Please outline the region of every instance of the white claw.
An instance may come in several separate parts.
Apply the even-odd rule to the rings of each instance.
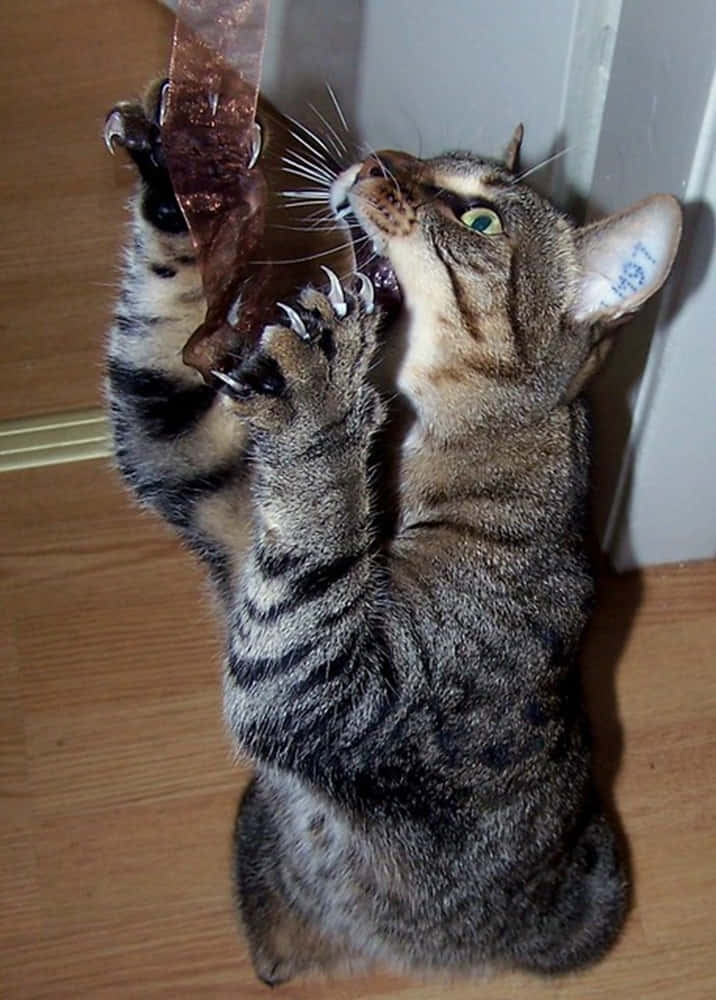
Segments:
[[[248,167],[250,170],[255,166],[261,154],[263,143],[263,131],[261,125],[255,121],[252,126],[251,137],[251,149]]]
[[[160,127],[164,126],[166,118],[169,97],[170,83],[167,79],[162,85],[159,98],[159,108],[158,119]]]
[[[359,289],[358,294],[364,305],[366,312],[371,315],[374,312],[375,302],[375,291],[374,286],[369,277],[361,272],[357,272],[356,277],[359,283]]]
[[[237,382],[225,373],[218,370],[211,370],[211,374],[220,380],[236,392],[241,394],[243,391],[242,386]]]
[[[113,156],[115,154],[114,139],[124,140],[125,136],[121,112],[116,110],[110,113],[106,120],[103,134],[106,147]]]
[[[291,328],[302,340],[306,341],[311,338],[299,314],[291,307],[281,302],[277,302],[278,307],[282,309],[288,318]]]
[[[336,274],[328,267],[321,265],[322,270],[326,273],[329,281],[329,289],[328,298],[337,316],[341,318],[346,316],[348,309],[342,286]]]

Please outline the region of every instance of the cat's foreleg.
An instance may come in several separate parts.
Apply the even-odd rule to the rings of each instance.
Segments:
[[[121,471],[140,501],[155,508],[204,554],[215,558],[217,547],[230,542],[217,522],[230,520],[224,515],[218,519],[205,511],[222,491],[228,499],[243,487],[246,428],[227,407],[225,398],[182,361],[182,350],[191,333],[204,320],[205,302],[194,249],[164,165],[158,122],[159,97],[157,91],[145,106],[128,102],[117,105],[108,116],[104,135],[109,145],[125,147],[140,172],[141,184],[131,203],[132,221],[120,293],[109,338],[106,386],[117,460]]]
[[[383,405],[367,378],[378,324],[367,280],[358,278],[355,294],[344,293],[333,279],[330,297],[308,288],[293,309],[288,308],[286,325],[266,327],[255,357],[227,377],[226,392],[252,428],[256,450],[253,491],[255,535],[234,602],[225,690],[227,718],[238,742],[256,758],[311,776],[357,745],[388,697],[380,633],[383,576],[380,555],[373,536],[369,457],[370,443],[383,418]]]

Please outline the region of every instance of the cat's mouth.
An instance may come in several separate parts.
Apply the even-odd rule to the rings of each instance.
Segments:
[[[402,304],[402,293],[394,270],[388,258],[383,252],[385,248],[385,242],[363,216],[356,204],[356,199],[350,195],[361,168],[359,163],[342,172],[333,182],[331,189],[331,208],[336,218],[340,220],[349,227],[355,253],[357,270],[367,275],[374,285],[377,300],[386,312],[395,313]]]

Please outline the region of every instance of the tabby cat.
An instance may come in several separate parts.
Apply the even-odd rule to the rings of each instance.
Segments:
[[[593,582],[583,547],[589,461],[588,420],[580,390],[606,353],[616,328],[660,288],[671,268],[680,234],[680,208],[669,196],[655,196],[618,215],[579,229],[524,183],[516,171],[519,131],[503,163],[459,151],[426,160],[387,150],[345,169],[333,181],[329,198],[337,216],[352,215],[397,277],[403,300],[401,315],[386,329],[381,298],[365,274],[298,291],[244,355],[210,385],[181,363],[181,348],[203,317],[202,287],[192,246],[164,167],[154,109],[127,103],[113,109],[108,139],[127,148],[141,171],[122,288],[109,342],[107,386],[118,465],[138,499],[166,518],[206,563],[226,621],[225,715],[236,745],[252,762],[256,773],[241,801],[235,829],[235,893],[257,975],[271,985],[307,971],[377,963],[417,971],[517,968],[545,974],[577,969],[600,958],[620,932],[627,896],[624,868],[592,783],[576,656],[592,602]]]

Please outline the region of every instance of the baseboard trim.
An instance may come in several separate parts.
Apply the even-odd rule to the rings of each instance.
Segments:
[[[101,410],[86,410],[59,414],[0,421],[0,472],[5,472],[97,458],[107,457],[110,453],[110,431],[106,417]]]

